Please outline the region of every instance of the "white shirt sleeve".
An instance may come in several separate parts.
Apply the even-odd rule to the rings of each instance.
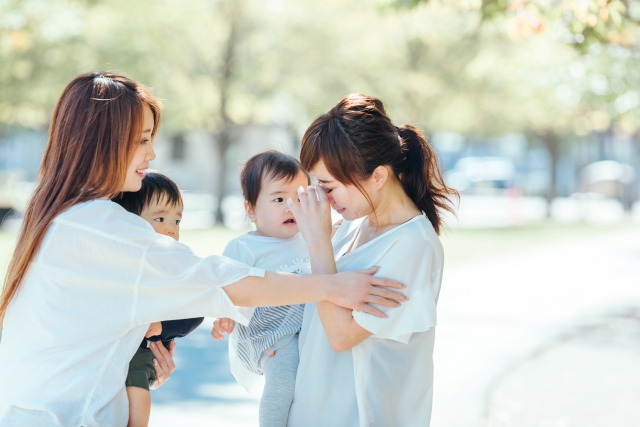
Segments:
[[[249,319],[238,311],[222,288],[238,281],[247,276],[264,276],[264,270],[251,267],[223,256],[198,257],[186,246],[169,237],[159,236],[147,250],[139,274],[134,309],[134,323],[138,325],[159,321],[205,316],[214,317],[228,317],[242,324],[248,324]]]
[[[253,252],[248,245],[240,240],[240,238],[235,238],[227,243],[223,252],[223,256],[225,256],[248,265],[252,267],[255,266],[256,258]],[[238,311],[249,320],[255,311],[255,307],[237,307]]]
[[[252,388],[262,377],[254,373],[246,368],[238,355],[238,333],[236,327],[229,336],[228,350],[229,354],[230,370],[232,374],[244,389],[249,392]],[[255,265],[256,260],[254,255],[249,246],[238,238],[228,242],[223,252],[223,255],[242,262],[252,266]],[[251,319],[255,311],[255,307],[237,307],[238,311],[249,319]]]
[[[406,344],[409,340],[412,333],[427,331],[436,325],[436,298],[437,288],[441,274],[441,267],[437,260],[434,246],[418,236],[407,234],[399,236],[377,263],[380,267],[375,276],[383,277],[399,281],[407,286],[402,292],[411,299],[397,308],[374,306],[390,316],[386,318],[379,318],[363,312],[353,311],[353,318],[362,327],[372,333],[372,337],[395,340]]]

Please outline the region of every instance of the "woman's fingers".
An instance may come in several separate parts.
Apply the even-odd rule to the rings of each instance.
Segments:
[[[378,266],[374,266],[366,269],[360,270],[357,271],[366,274],[371,275],[375,274],[378,270],[379,268]]]
[[[168,351],[171,357],[173,358],[173,356],[177,347],[177,345],[175,341],[173,340],[171,341],[170,342]],[[175,367],[175,364],[174,365]]]
[[[367,313],[380,318],[387,318],[388,316],[383,312],[379,310],[374,307],[367,304],[363,304],[356,310],[358,311]]]
[[[150,349],[155,357],[157,370],[161,370],[162,372],[163,381],[162,382],[158,376],[158,386],[162,385],[162,383],[169,379],[170,375],[175,369],[175,364],[172,356],[162,343],[152,342],[150,346]]]
[[[319,185],[313,187],[315,189],[317,194],[318,200],[321,203],[329,203],[326,191]]]
[[[396,302],[401,303],[408,301],[409,299],[407,296],[401,293],[393,291],[383,287],[374,286],[370,292],[370,297],[381,297],[387,300]],[[381,304],[387,306],[395,306],[390,304]],[[371,301],[366,300],[370,303]]]
[[[150,387],[150,389],[154,390],[161,386],[165,381],[164,373],[162,369],[159,365],[156,359],[153,359],[153,364],[156,370],[156,379],[154,383]]]
[[[340,273],[330,278],[335,279],[339,282],[331,301],[340,306],[351,309],[356,309],[366,303],[374,303],[382,306],[397,307],[399,303],[407,302],[409,298],[399,292],[395,292],[388,288],[401,289],[405,288],[405,285],[393,280],[375,277],[371,276],[376,269],[369,269],[361,271]],[[367,310],[360,311],[371,312]]]
[[[397,289],[405,289],[406,287],[407,286],[397,281],[391,279],[376,277],[372,277],[371,280],[371,284],[375,286],[382,287]]]
[[[373,295],[369,295],[366,301],[369,304],[376,304],[381,306],[392,307],[398,307],[402,304],[391,299],[390,299],[380,296]]]
[[[309,202],[309,198],[307,194],[302,186],[300,186],[297,191],[298,195],[299,202],[302,209],[304,210],[304,208],[308,206]]]
[[[287,204],[289,208],[293,214],[297,221],[301,217],[300,212],[301,214],[301,209],[300,202],[298,201],[294,201],[294,200],[290,198],[288,199],[287,200]]]

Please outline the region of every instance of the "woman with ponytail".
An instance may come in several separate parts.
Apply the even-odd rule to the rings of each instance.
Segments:
[[[395,279],[405,284],[408,301],[397,307],[379,307],[387,315],[382,319],[360,311],[346,309],[327,302],[306,305],[300,339],[300,356],[295,395],[289,418],[289,427],[316,427],[332,425],[346,427],[380,426],[424,427],[429,425],[433,390],[433,354],[436,320],[436,307],[443,273],[443,249],[438,237],[442,224],[443,210],[452,211],[451,197],[457,194],[443,182],[436,154],[419,130],[409,125],[397,127],[390,121],[381,100],[357,94],[346,97],[328,112],[315,120],[304,134],[301,149],[301,164],[314,175],[320,184],[300,191],[300,202],[288,201],[294,213],[301,232],[309,245],[313,273],[331,273],[355,270],[371,265],[379,266],[378,274]],[[344,221],[331,239],[330,207],[342,215]]]
[[[155,233],[150,224],[109,199],[121,192],[139,191],[146,170],[155,156],[152,143],[160,122],[160,104],[145,87],[114,73],[90,73],[76,77],[64,90],[53,113],[47,146],[41,166],[39,182],[29,204],[0,299],[0,319],[4,318],[0,350],[0,426],[61,427],[125,426],[129,417],[125,380],[130,361],[152,322],[206,316],[231,318],[246,325],[249,321],[234,306],[275,306],[327,300],[344,307],[385,315],[367,302],[391,306],[402,297],[385,287],[399,288],[399,282],[371,277],[373,271],[331,275],[296,275],[259,270],[221,256],[201,258],[174,239]]]

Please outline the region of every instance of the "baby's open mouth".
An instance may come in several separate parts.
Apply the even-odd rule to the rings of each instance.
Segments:
[[[295,219],[289,219],[285,221],[284,220],[284,224],[296,224]]]

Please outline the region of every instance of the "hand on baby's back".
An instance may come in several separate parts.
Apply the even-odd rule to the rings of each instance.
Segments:
[[[211,335],[215,340],[223,340],[223,333],[231,334],[235,326],[235,321],[231,319],[227,318],[221,318],[214,321],[212,330]]]

